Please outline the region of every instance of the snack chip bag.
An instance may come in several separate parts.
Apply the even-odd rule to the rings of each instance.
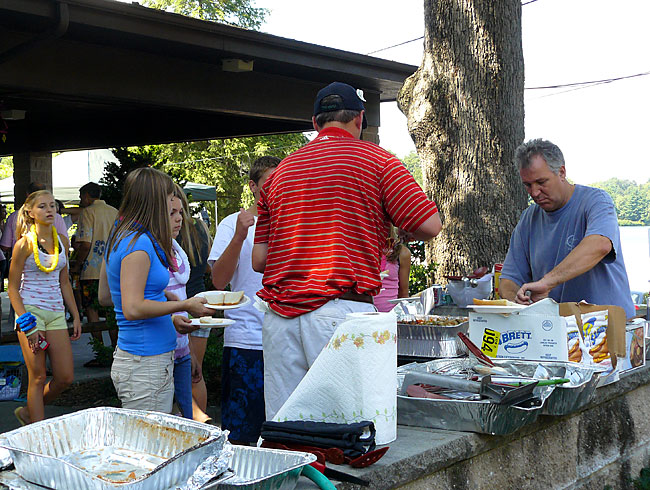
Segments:
[[[579,363],[583,360],[583,354],[586,350],[575,316],[571,315],[571,316],[564,317],[566,321],[568,350],[568,361]]]
[[[582,330],[585,347],[593,364],[607,368],[611,368],[611,358],[607,343],[607,336],[608,314],[607,309],[603,311],[592,312],[582,314]]]

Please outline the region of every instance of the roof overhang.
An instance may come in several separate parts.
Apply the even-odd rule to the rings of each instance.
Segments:
[[[338,80],[365,90],[368,124],[379,127],[379,102],[394,100],[405,79],[417,69],[413,66],[302,42],[222,24],[204,21],[140,6],[107,0],[3,0],[0,4],[0,103],[3,109],[26,110],[23,120],[8,121],[7,142],[0,144],[0,155],[24,152],[123,146],[304,131],[311,129],[311,110],[315,93],[325,84]],[[242,67],[252,60],[252,71],[223,71],[223,60],[237,59]]]

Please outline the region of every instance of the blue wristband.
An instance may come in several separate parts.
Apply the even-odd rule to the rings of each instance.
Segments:
[[[27,312],[22,315],[16,319],[16,323],[23,332],[29,331],[36,326],[36,318],[31,312]]]

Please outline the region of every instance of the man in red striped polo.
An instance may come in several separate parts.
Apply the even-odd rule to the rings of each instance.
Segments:
[[[362,92],[344,83],[335,82],[319,91],[314,105],[313,124],[319,136],[283,160],[263,187],[258,205],[258,220],[252,257],[253,269],[263,273],[263,288],[257,295],[268,304],[270,311],[265,314],[263,328],[265,403],[267,421],[271,419],[294,390],[347,313],[375,311],[371,298],[381,289],[380,263],[391,223],[413,235],[414,239],[429,240],[439,233],[441,225],[436,204],[429,200],[403,164],[394,156],[377,145],[360,139],[366,120]]]

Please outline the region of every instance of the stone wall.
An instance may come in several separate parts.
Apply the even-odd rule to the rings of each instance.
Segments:
[[[647,368],[627,375],[621,382],[597,390],[598,400],[586,410],[566,417],[544,417],[522,435],[511,439],[503,438],[503,444],[400,487],[406,489],[573,489],[603,490],[607,484],[614,489],[633,488],[630,481],[638,476],[640,469],[650,464],[650,389]]]

